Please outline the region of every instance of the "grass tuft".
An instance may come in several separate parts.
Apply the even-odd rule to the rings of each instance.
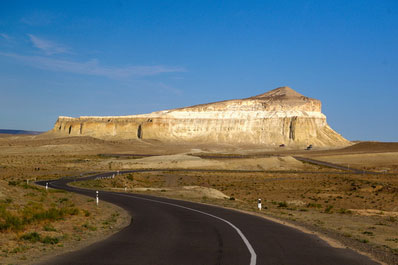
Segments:
[[[33,232],[25,234],[20,237],[23,240],[28,241],[32,243],[35,243],[41,240],[41,235],[36,232]]]

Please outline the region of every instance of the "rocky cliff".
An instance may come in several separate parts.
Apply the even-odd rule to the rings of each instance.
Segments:
[[[82,135],[103,138],[117,137],[123,139],[154,139],[171,142],[210,142],[244,144],[261,144],[275,146],[282,144],[293,146],[304,146],[310,144],[317,146],[340,146],[349,145],[348,141],[328,126],[325,115],[321,113],[321,101],[306,97],[287,87],[281,87],[266,93],[245,99],[231,100],[199,105],[183,108],[168,110],[139,115],[98,117],[94,116],[83,116],[78,118],[64,117],[60,116],[50,133],[67,136],[78,136]]]

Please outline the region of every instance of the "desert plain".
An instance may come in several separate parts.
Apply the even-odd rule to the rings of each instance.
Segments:
[[[120,208],[103,202],[96,206],[93,198],[37,186],[33,181],[70,177],[75,178],[101,172],[121,172],[115,178],[72,183],[79,186],[95,190],[108,190],[124,192],[144,193],[227,207],[277,221],[309,233],[314,233],[334,246],[352,248],[386,264],[398,264],[398,143],[358,142],[346,148],[302,150],[283,147],[269,148],[259,145],[174,144],[151,140],[106,140],[83,136],[77,137],[49,137],[44,134],[35,136],[23,135],[0,135],[0,264],[32,264],[56,254],[77,249],[115,233],[130,222],[130,216]],[[341,165],[341,169],[296,159],[305,158]],[[258,198],[262,199],[262,211],[257,210]],[[124,174],[123,170],[147,170]]]

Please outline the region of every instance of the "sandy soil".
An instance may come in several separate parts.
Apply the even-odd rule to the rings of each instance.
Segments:
[[[231,159],[227,161],[212,159],[204,159],[184,153],[185,154],[165,155],[155,156],[136,159],[109,159],[102,161],[104,167],[111,165],[112,168],[129,169],[141,169],[145,168],[160,169],[158,168],[165,169],[169,168],[178,169],[190,169],[194,168],[209,169],[219,169],[242,170],[282,170],[303,169],[311,167],[300,162],[290,156],[261,158],[241,159]]]
[[[39,187],[33,184],[25,185],[25,182],[12,185],[3,180],[0,180],[0,210],[0,224],[4,225],[8,222],[4,218],[6,213],[16,216],[31,218],[32,221],[18,229],[12,227],[0,230],[1,261],[0,264],[32,264],[32,261],[43,260],[53,255],[77,249],[104,238],[118,231],[130,223],[131,218],[125,211],[118,207],[104,202],[97,206],[92,198],[59,191],[51,189],[47,191],[42,187]],[[68,209],[76,211],[56,219],[32,219],[34,215],[54,207],[57,209]],[[32,233],[36,233],[41,239],[25,239],[23,237]],[[51,240],[43,240],[46,238]]]
[[[398,264],[398,219],[397,215],[398,189],[398,177],[392,173],[398,172],[398,145],[394,143],[361,143],[343,149],[310,151],[279,149],[272,150],[259,146],[208,145],[204,144],[193,145],[161,143],[156,141],[109,141],[96,139],[89,137],[48,138],[44,136],[0,136],[0,185],[0,200],[12,199],[14,204],[18,205],[19,196],[7,182],[18,181],[22,182],[66,176],[78,176],[87,172],[100,172],[115,170],[150,168],[168,170],[161,172],[150,172],[121,175],[113,180],[101,180],[81,184],[91,188],[99,188],[146,193],[213,204],[252,212],[256,212],[256,200],[262,197],[265,211],[260,213],[307,229],[335,239],[342,244],[370,253],[389,264]],[[349,163],[351,167],[383,172],[387,170],[386,174],[348,174],[336,170],[297,161],[292,157],[298,155],[340,164]],[[28,260],[37,258],[42,249],[33,244],[36,248],[26,248],[18,253],[17,263],[24,263],[24,257]],[[47,247],[48,251],[69,248],[67,244],[80,241],[73,236],[63,238],[63,247],[54,246]],[[44,235],[47,231],[43,231],[43,224],[34,228],[30,227],[12,236],[18,239],[20,235],[35,229]],[[2,247],[2,256],[16,257],[11,246],[6,248]],[[94,240],[107,233],[87,233],[87,238],[79,240]],[[81,225],[81,219],[94,217],[94,213],[89,217],[81,216],[77,219],[70,218],[66,222]],[[200,169],[209,171],[173,171],[173,169]],[[24,195],[31,192],[18,187]],[[142,155],[156,155],[148,158]],[[59,233],[68,234],[56,228]]]
[[[345,154],[326,156],[316,156],[316,159],[324,161],[338,164],[348,166],[359,169],[364,169],[370,171],[380,172],[387,173],[394,173],[398,172],[398,152],[382,152],[378,153],[373,153],[351,154]]]

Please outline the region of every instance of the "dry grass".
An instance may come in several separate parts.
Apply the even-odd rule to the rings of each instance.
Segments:
[[[379,246],[398,254],[398,206],[398,179],[390,176],[380,175],[319,174],[297,173],[267,173],[253,172],[249,173],[239,172],[190,172],[168,171],[160,172],[133,173],[118,176],[114,179],[88,181],[76,184],[84,187],[117,190],[124,190],[124,186],[129,191],[145,191],[152,194],[190,200],[194,198],[202,202],[219,204],[225,206],[251,211],[255,211],[257,199],[262,198],[265,209],[264,213],[290,220],[330,230],[361,242]],[[197,186],[206,187],[218,190],[227,195],[227,199],[216,200],[212,197],[204,196],[183,195],[176,192],[176,188],[185,186]],[[367,209],[373,209],[370,215]]]
[[[0,264],[30,264],[34,261],[52,255],[80,247],[118,231],[122,227],[128,224],[130,219],[125,211],[110,204],[102,203],[97,207],[93,199],[87,197],[52,189],[47,190],[34,184],[34,180],[52,179],[70,175],[80,175],[82,171],[86,172],[96,158],[96,155],[65,155],[58,152],[35,152],[36,148],[44,147],[49,143],[38,143],[32,140],[30,136],[26,137],[8,136],[10,137],[2,137],[0,145]]]
[[[257,199],[262,197],[264,209],[262,213],[298,224],[336,238],[346,244],[365,251],[375,253],[389,264],[396,264],[398,256],[398,179],[394,174],[342,174],[338,171],[290,160],[292,155],[300,155],[332,162],[344,161],[356,167],[380,171],[389,168],[390,173],[397,172],[398,161],[394,145],[384,145],[364,144],[340,150],[326,150],[302,151],[280,150],[274,151],[251,147],[214,146],[172,145],[155,142],[129,141],[109,141],[99,140],[88,137],[75,137],[55,139],[29,137],[0,137],[0,199],[5,206],[11,199],[15,214],[20,214],[27,200],[40,202],[41,198],[51,198],[42,209],[51,209],[51,204],[62,205],[59,199],[68,198],[67,202],[79,206],[79,213],[75,215],[66,214],[63,221],[44,220],[29,224],[22,230],[2,232],[4,246],[3,257],[17,257],[22,264],[23,258],[38,255],[29,253],[42,248],[53,251],[68,242],[81,239],[85,236],[93,238],[97,232],[90,221],[96,218],[110,219],[113,210],[106,216],[94,209],[83,208],[92,204],[86,198],[70,194],[52,193],[45,195],[40,191],[24,187],[25,180],[56,178],[69,175],[79,175],[84,172],[102,172],[112,170],[147,168],[161,168],[167,164],[169,171],[138,173],[118,176],[114,179],[93,181],[77,184],[90,188],[101,188],[115,190],[141,192],[213,204],[255,212]],[[195,153],[210,156],[224,156],[221,158],[192,158],[182,155],[159,158],[147,158],[140,156],[102,156],[105,154],[156,154],[164,155],[184,153]],[[209,171],[195,172],[172,171],[173,166],[186,169],[199,168],[205,164]],[[212,196],[203,192],[204,188],[222,192],[226,198]],[[227,169],[257,170],[261,172],[232,172]],[[187,186],[203,187],[199,190],[183,190]],[[53,238],[59,238],[58,244],[45,243],[41,242],[55,242]],[[9,181],[19,182],[16,186],[8,185]],[[26,245],[20,253],[15,247]],[[211,172],[210,170],[219,168],[225,171]],[[86,217],[83,210],[90,211],[90,216]],[[231,158],[237,155],[243,154],[241,158]],[[387,159],[373,159],[382,157]]]
[[[125,224],[127,216],[122,210],[116,208],[112,205],[103,203],[97,207],[93,199],[57,190],[46,190],[33,184],[26,184],[25,182],[0,180],[1,191],[0,212],[0,242],[1,250],[0,254],[2,263],[9,264],[30,264],[33,260],[64,251],[79,244],[83,245],[92,238],[102,237],[110,234]]]

